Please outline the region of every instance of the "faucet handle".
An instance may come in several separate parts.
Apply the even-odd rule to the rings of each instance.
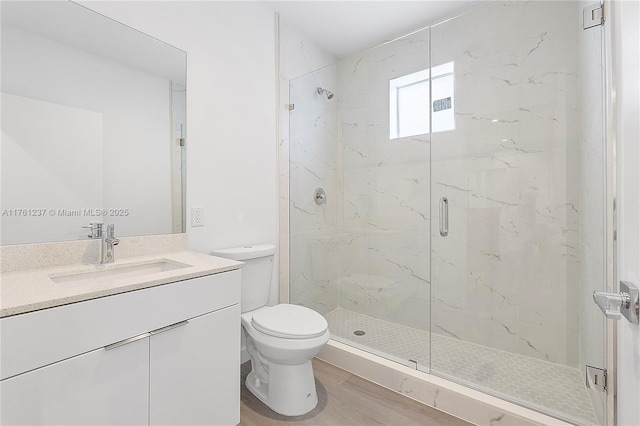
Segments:
[[[109,240],[110,244],[114,245],[118,245],[120,241],[118,238],[115,238],[115,225],[113,224],[108,224],[107,227],[107,235],[106,235]]]
[[[89,226],[83,226],[82,228],[91,230],[91,233],[87,235],[90,238],[102,238],[103,227],[103,223],[101,222],[90,222]]]

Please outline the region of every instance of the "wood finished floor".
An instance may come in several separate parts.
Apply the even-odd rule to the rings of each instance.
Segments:
[[[320,425],[343,426],[370,425],[422,425],[454,426],[471,424],[417,402],[315,358],[313,364],[319,401],[316,408],[305,416],[288,417],[275,413],[259,401],[245,386],[244,382],[251,368],[249,361],[243,364],[241,370],[241,426],[297,425]]]

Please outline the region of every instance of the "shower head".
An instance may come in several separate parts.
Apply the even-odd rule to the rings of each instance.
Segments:
[[[317,88],[317,93],[321,95],[324,94],[327,96],[327,99],[332,99],[334,96],[335,95],[331,92],[327,90],[320,87]]]

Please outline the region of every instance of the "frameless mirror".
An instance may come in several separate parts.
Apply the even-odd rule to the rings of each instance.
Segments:
[[[92,222],[115,223],[118,237],[185,232],[185,136],[186,52],[69,1],[2,1],[1,6],[1,241],[1,245],[85,239],[88,233],[83,227]]]

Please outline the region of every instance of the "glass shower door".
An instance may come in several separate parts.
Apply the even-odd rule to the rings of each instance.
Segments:
[[[585,363],[604,367],[604,321],[589,297],[593,290],[604,287],[604,169],[602,131],[602,81],[599,52],[599,34],[582,30],[582,4],[575,2],[492,2],[431,28],[432,70],[442,67],[452,70],[453,92],[441,94],[434,75],[432,83],[431,193],[432,240],[431,275],[432,283],[431,372],[578,424],[603,424],[603,403],[584,384]]]
[[[427,29],[343,59],[334,65],[320,69],[290,81],[290,129],[289,158],[290,302],[314,308],[328,320],[332,339],[412,367],[429,368],[430,314],[429,254],[430,250],[429,85],[429,33]],[[322,186],[326,195],[325,203],[316,204],[312,192]]]
[[[338,63],[338,93],[340,109],[341,189],[342,201],[339,244],[340,272],[340,309],[330,317],[342,316],[340,321],[329,320],[334,338],[413,368],[429,365],[429,324],[430,284],[429,280],[430,224],[429,216],[430,202],[430,158],[428,101],[429,79],[429,30],[422,30],[342,60]]]

